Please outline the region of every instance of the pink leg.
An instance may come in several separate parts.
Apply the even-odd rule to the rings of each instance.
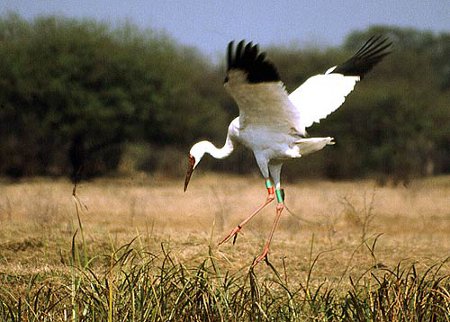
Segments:
[[[282,212],[284,208],[284,203],[280,201],[277,205],[276,210],[276,216],[270,233],[262,252],[254,261],[252,265],[252,267],[254,267],[260,262],[266,258],[269,251],[270,244],[279,221]]]
[[[267,188],[268,192],[267,198],[266,199],[264,203],[260,206],[249,216],[245,219],[238,225],[218,244],[219,246],[224,243],[227,242],[230,238],[234,237],[233,241],[233,245],[235,243],[237,236],[237,235],[245,224],[246,224],[256,215],[270,203],[275,199],[274,188],[271,186]]]

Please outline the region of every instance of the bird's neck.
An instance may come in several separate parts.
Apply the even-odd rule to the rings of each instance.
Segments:
[[[221,148],[217,148],[215,145],[208,141],[204,141],[200,142],[203,146],[204,151],[209,154],[213,157],[217,159],[222,159],[227,157],[233,152],[234,148],[234,147],[233,143],[229,136],[227,136],[224,146]]]

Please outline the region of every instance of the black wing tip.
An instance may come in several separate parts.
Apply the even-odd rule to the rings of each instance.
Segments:
[[[337,66],[333,71],[333,73],[339,73],[348,76],[358,76],[362,79],[368,72],[386,56],[392,52],[392,43],[389,38],[382,35],[373,35],[368,39],[352,57],[342,64]]]
[[[251,42],[246,43],[246,40],[241,40],[234,50],[234,41],[230,41],[227,48],[227,71],[238,69],[246,73],[248,82],[251,83],[272,82],[281,80],[277,70],[273,63],[267,59],[265,53],[259,51],[258,45]],[[228,77],[225,80],[227,83]]]
[[[355,55],[362,58],[367,57],[372,57],[376,58],[381,56],[382,57],[386,56],[392,52],[392,43],[388,37],[384,37],[381,35],[374,35],[367,41]]]
[[[377,47],[379,48],[383,45],[383,48],[387,48],[391,46],[393,42],[390,42],[389,38],[384,36],[380,34],[376,35],[372,35],[357,52],[355,55],[360,55],[365,53]]]

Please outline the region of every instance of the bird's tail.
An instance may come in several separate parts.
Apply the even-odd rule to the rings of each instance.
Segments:
[[[330,137],[326,137],[324,138],[302,138],[295,142],[297,146],[299,146],[301,156],[302,155],[304,155],[312,153],[318,151],[322,149],[327,145],[331,145],[335,144],[334,139],[335,138]]]

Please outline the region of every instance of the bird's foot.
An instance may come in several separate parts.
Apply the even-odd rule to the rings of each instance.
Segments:
[[[235,244],[237,237],[237,235],[245,224],[246,224],[265,207],[275,199],[275,195],[273,187],[272,188],[268,188],[268,194],[265,202],[260,206],[249,216],[238,225],[218,244],[219,246],[226,242],[233,237],[233,245]]]
[[[269,247],[265,246],[262,253],[256,258],[255,259],[252,264],[252,268],[253,268],[259,263],[264,260],[267,260],[267,256],[269,252]]]
[[[235,244],[237,237],[237,236],[240,231],[242,227],[239,225],[238,225],[218,244],[219,246],[226,242],[233,237],[233,245]]]

